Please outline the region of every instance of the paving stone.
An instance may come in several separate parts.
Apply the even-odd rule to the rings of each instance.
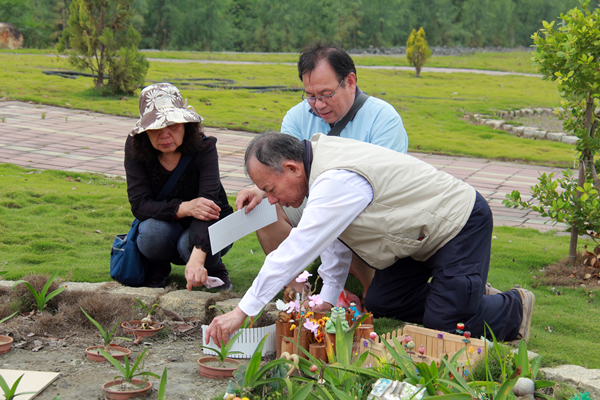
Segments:
[[[572,385],[580,392],[589,392],[591,399],[600,399],[600,370],[596,369],[589,370],[580,366],[572,365],[562,365],[562,366],[551,368],[541,368],[540,371],[546,380],[551,380]]]

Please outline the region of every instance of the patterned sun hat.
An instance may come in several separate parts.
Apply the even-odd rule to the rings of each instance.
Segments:
[[[187,100],[183,99],[179,90],[173,85],[169,83],[159,83],[148,86],[140,92],[139,105],[140,118],[137,122],[135,127],[130,133],[131,137],[146,130],[159,129],[175,124],[193,122],[201,123],[204,119],[194,111],[193,106],[187,106]]]

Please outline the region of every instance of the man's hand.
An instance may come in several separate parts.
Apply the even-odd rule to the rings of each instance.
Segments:
[[[244,189],[238,192],[235,205],[237,211],[246,206],[245,213],[252,211],[257,205],[261,203],[264,198],[266,197],[266,193],[255,186],[248,189]]]
[[[186,202],[182,202],[177,213],[178,218],[190,217],[190,216],[200,220],[208,221],[212,220],[219,219],[221,208],[213,201],[202,197]]]
[[[312,310],[316,312],[329,312],[333,306],[333,305],[327,302],[323,302],[323,303],[319,305],[315,305]]]
[[[208,328],[206,332],[205,344],[208,345],[211,338],[213,339],[214,343],[221,344],[222,342],[226,345],[229,340],[229,334],[240,328],[247,316],[238,306],[235,309],[225,314],[215,317]]]
[[[190,258],[185,268],[185,275],[187,283],[186,287],[188,291],[191,291],[193,286],[194,287],[203,285],[206,281],[208,276],[207,271],[204,267],[204,265],[206,258],[206,253],[199,249],[194,247],[190,256]]]

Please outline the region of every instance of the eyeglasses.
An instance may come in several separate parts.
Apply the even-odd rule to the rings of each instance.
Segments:
[[[306,92],[303,92],[302,97],[303,100],[307,100],[310,103],[314,103],[318,100],[323,101],[321,102],[327,103],[331,101],[333,97],[341,86],[341,85],[345,78],[342,78],[333,93],[329,95],[323,95],[315,97],[305,96]]]

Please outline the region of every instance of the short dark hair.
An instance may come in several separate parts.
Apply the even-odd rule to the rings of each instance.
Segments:
[[[352,73],[356,74],[356,69],[353,61],[349,54],[334,43],[324,43],[320,41],[313,41],[303,49],[298,62],[298,70],[300,81],[306,73],[311,73],[317,66],[320,61],[325,59],[335,72],[339,81]]]
[[[279,173],[283,173],[283,163],[288,160],[303,162],[304,156],[304,147],[301,141],[296,137],[286,134],[278,132],[266,132],[252,139],[246,150],[244,161],[246,172],[248,174],[248,162],[251,157],[255,157],[258,161]]]
[[[153,147],[147,134],[145,131],[132,136],[131,147],[131,155],[134,160],[148,164],[155,161],[158,156],[161,152]],[[194,154],[203,148],[203,139],[205,136],[201,124],[196,122],[197,123],[185,123],[184,126],[185,132],[182,144],[181,144],[177,150],[184,154]]]

